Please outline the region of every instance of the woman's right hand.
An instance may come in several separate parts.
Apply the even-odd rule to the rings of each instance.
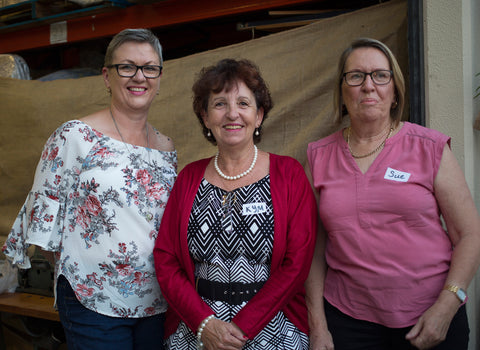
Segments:
[[[310,345],[309,350],[334,350],[333,338],[332,338],[331,334],[327,328],[328,327],[317,327],[314,329],[310,329],[310,333],[309,337],[310,341]]]
[[[204,328],[201,339],[204,345],[204,349],[209,350],[241,350],[248,339],[243,333],[239,327],[232,323],[225,322],[215,318],[209,321]]]

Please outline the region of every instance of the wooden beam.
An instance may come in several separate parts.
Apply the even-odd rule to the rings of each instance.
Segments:
[[[120,9],[114,9],[110,11],[68,20],[66,22],[66,41],[62,44],[98,38],[111,36],[126,28],[157,28],[165,26],[255,11],[290,5],[311,3],[315,0],[230,0],[226,1],[210,0],[165,0],[153,3],[135,5]],[[45,47],[52,45],[51,38],[51,24],[42,24],[37,27],[22,29],[6,33],[0,33],[0,53],[13,53],[29,49]]]

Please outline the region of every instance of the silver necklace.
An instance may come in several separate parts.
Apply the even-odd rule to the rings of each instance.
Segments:
[[[240,174],[233,176],[229,176],[224,174],[220,169],[218,165],[218,161],[219,153],[218,151],[217,153],[214,160],[214,165],[215,169],[218,174],[218,175],[227,180],[236,180],[246,175],[251,172],[255,165],[257,160],[258,152],[256,145],[254,145],[254,157],[252,162],[250,166],[247,170]]]
[[[115,127],[117,131],[120,136],[122,141],[125,145],[126,146],[128,151],[130,151],[129,146],[128,148],[128,143],[126,143],[119,129],[115,119],[111,110],[111,108],[110,107],[109,111]],[[149,148],[149,135],[148,130],[148,126],[147,122],[145,127],[146,133],[146,138],[147,144],[146,148]]]

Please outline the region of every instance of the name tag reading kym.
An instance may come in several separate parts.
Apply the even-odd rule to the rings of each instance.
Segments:
[[[245,215],[253,215],[263,213],[267,211],[267,208],[266,203],[249,203],[243,205],[242,214]]]
[[[406,172],[404,172],[397,170],[393,169],[389,167],[386,172],[384,176],[384,179],[401,182],[406,182],[408,181],[411,174]]]

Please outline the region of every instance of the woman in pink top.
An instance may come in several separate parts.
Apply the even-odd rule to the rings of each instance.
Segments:
[[[316,193],[322,226],[311,271],[306,285],[309,314],[311,349],[348,349],[467,349],[469,332],[465,306],[466,290],[480,263],[480,220],[462,172],[450,148],[450,138],[434,130],[402,121],[405,91],[404,79],[394,56],[384,44],[372,39],[358,39],[347,48],[340,58],[335,96],[336,122],[341,126],[345,115],[349,117],[349,126],[308,146],[307,174]]]

